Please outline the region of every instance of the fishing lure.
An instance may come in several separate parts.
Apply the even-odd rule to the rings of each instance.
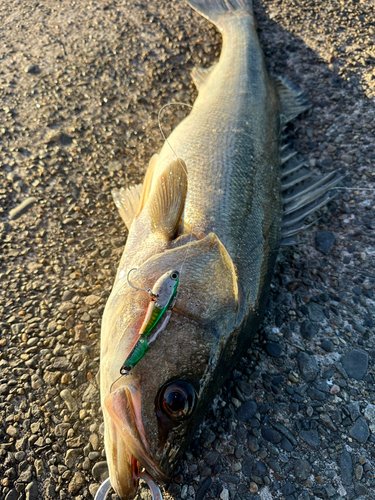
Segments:
[[[176,270],[170,270],[161,276],[156,282],[153,288],[148,290],[141,289],[132,285],[128,280],[129,285],[133,288],[144,291],[150,295],[151,301],[148,307],[146,315],[139,332],[139,338],[119,371],[121,375],[128,375],[133,367],[140,361],[150,348],[150,345],[166,327],[171,316],[171,311],[177,298],[177,291],[179,280],[179,272]]]

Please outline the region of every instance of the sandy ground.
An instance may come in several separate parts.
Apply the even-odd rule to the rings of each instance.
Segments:
[[[189,74],[193,66],[210,66],[220,54],[221,38],[216,29],[182,2],[52,1],[31,2],[3,0],[0,5],[0,320],[0,499],[91,498],[106,473],[96,375],[98,370],[100,320],[127,234],[111,199],[110,189],[140,182],[152,153],[159,151],[163,141],[157,126],[157,113],[165,103],[176,101],[192,103],[197,95]],[[313,228],[301,236],[299,245],[281,252],[265,322],[257,338],[218,396],[191,448],[177,468],[165,498],[278,499],[369,499],[373,497],[375,448],[374,340],[374,248],[375,206],[374,183],[375,9],[371,1],[270,0],[255,4],[260,36],[269,69],[306,88],[312,107],[290,130],[292,147],[318,172],[345,168],[348,173],[346,184],[360,189],[344,191]],[[166,134],[186,113],[184,108],[166,112],[162,123]],[[316,233],[325,229],[335,241],[326,255],[317,249]],[[147,489],[140,488],[140,496],[147,498]]]

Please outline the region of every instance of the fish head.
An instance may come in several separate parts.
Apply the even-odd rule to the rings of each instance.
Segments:
[[[137,472],[143,467],[156,480],[162,483],[167,482],[177,461],[190,442],[205,412],[220,384],[220,376],[216,376],[221,363],[222,354],[235,327],[237,308],[237,281],[232,261],[216,235],[210,234],[203,239],[165,251],[150,258],[138,268],[133,277],[142,288],[151,289],[162,275],[172,269],[180,271],[176,302],[166,326],[158,335],[142,359],[138,362],[127,376],[119,377],[120,369],[139,336],[139,329],[143,322],[150,299],[144,292],[130,288],[126,281],[115,285],[106,307],[103,319],[101,355],[101,389],[102,405],[105,424],[105,446],[112,486],[123,500],[128,500],[135,495]]]

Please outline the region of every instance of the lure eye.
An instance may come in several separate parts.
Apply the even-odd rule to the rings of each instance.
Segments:
[[[160,409],[169,419],[178,421],[185,419],[190,416],[190,415],[194,409],[196,400],[196,393],[194,388],[190,383],[183,381],[176,381],[163,388],[160,395]]]
[[[176,280],[177,280],[178,276],[178,272],[177,271],[173,271],[170,276],[171,279]]]

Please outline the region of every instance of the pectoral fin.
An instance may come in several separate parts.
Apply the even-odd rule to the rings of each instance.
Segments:
[[[137,271],[139,282],[146,288],[151,286],[162,274],[172,268],[180,270],[180,277],[177,300],[175,306],[174,311],[183,315],[211,328],[212,332],[225,330],[222,326],[234,321],[238,307],[238,287],[236,274],[232,259],[223,245],[215,234],[211,233],[203,239],[191,242],[183,246],[166,251],[147,260]]]
[[[181,222],[181,219],[184,208],[187,191],[187,176],[185,163],[180,159],[175,159],[164,171],[156,181],[151,191],[145,206],[145,210],[150,220],[152,231],[160,234],[162,238],[169,241],[174,238]]]

